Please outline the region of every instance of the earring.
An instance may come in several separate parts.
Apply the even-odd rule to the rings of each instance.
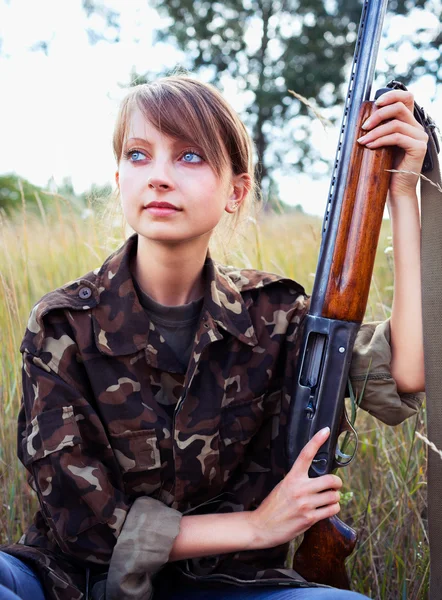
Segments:
[[[231,207],[232,210],[236,210],[238,207],[238,203],[236,202],[232,204]]]

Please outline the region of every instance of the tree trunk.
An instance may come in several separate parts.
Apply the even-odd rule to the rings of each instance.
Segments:
[[[266,166],[264,158],[267,142],[263,129],[263,127],[267,119],[266,111],[262,103],[258,103],[258,110],[254,139],[258,157],[258,161],[255,170],[255,174],[257,185],[261,188],[262,181],[268,174],[268,170]],[[273,1],[263,0],[259,3],[262,15],[263,31],[259,54],[260,60],[260,68],[258,90],[263,89],[266,78],[264,71],[266,55],[269,39],[268,31],[269,21],[273,13]]]

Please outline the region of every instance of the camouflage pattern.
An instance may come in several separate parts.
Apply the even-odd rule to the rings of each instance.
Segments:
[[[391,335],[390,326],[390,320],[378,323],[364,323],[355,341],[349,376],[356,396],[362,399],[360,406],[377,418],[389,425],[396,425],[415,414],[420,408],[425,397],[425,392],[413,393],[398,393],[396,383],[391,373],[391,364],[392,352],[390,344]]]
[[[87,582],[107,570],[118,538],[136,498],[148,496],[181,513],[242,511],[255,509],[285,475],[284,441],[291,385],[299,349],[302,320],[308,309],[308,298],[298,283],[280,276],[248,269],[241,270],[216,264],[208,255],[205,267],[207,283],[203,307],[187,371],[174,357],[139,302],[131,277],[130,262],[136,252],[138,236],[134,234],[98,269],[43,296],[32,310],[20,349],[23,355],[23,397],[18,423],[18,456],[29,472],[29,481],[41,502],[32,524],[17,544],[0,548],[31,564],[39,572],[48,600],[78,600],[86,597]],[[231,581],[276,581],[308,586],[294,571],[284,570],[287,544],[276,548],[189,560],[170,564],[161,573],[178,569],[185,577]],[[164,397],[178,403],[172,420],[164,408]]]

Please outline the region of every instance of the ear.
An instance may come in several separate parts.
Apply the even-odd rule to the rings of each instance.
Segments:
[[[118,188],[119,188],[119,171],[116,171],[115,174],[115,181]]]
[[[230,194],[227,203],[225,207],[226,212],[231,213],[235,213],[246,198],[252,187],[250,174],[246,173],[241,174],[233,176],[230,188]]]

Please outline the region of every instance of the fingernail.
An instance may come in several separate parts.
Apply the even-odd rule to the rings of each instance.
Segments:
[[[364,129],[368,129],[369,120],[371,119],[367,119],[362,125],[361,128]]]
[[[375,105],[380,106],[378,105],[382,105],[384,100],[382,96],[381,96],[375,101]]]
[[[321,430],[320,431],[321,435],[325,435],[329,433],[330,431],[330,427],[326,427]]]
[[[366,137],[365,135],[357,139],[357,142],[361,142],[366,139],[367,135]]]

